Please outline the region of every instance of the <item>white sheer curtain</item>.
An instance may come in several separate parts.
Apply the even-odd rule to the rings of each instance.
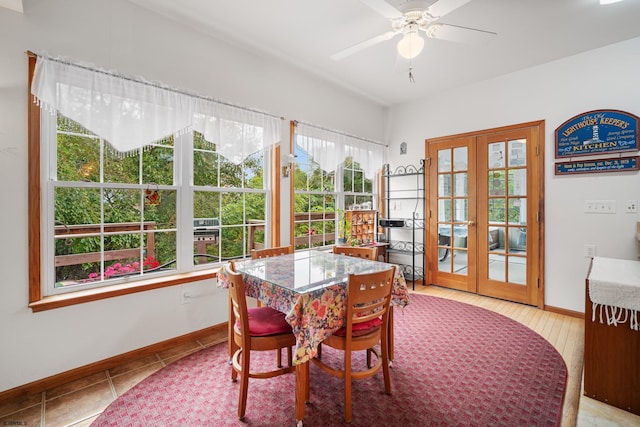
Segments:
[[[171,135],[195,130],[202,133],[209,142],[216,144],[218,152],[231,161],[238,164],[246,157],[280,141],[280,119],[263,113],[226,104],[206,98],[171,89],[139,78],[131,78],[111,72],[57,58],[38,56],[32,88],[32,92],[42,108],[54,113],[58,112],[75,121],[110,143],[112,147],[121,152],[127,152],[147,145]]]
[[[348,157],[350,156],[359,164],[367,178],[372,179],[385,162],[385,145],[365,140],[299,122],[296,126],[296,143],[314,159],[324,171],[332,171]]]

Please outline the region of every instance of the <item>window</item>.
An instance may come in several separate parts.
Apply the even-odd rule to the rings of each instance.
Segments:
[[[322,170],[319,165],[296,143],[295,147],[294,178],[294,229],[295,249],[301,249],[327,246],[335,243],[336,235],[336,212],[339,195],[336,191],[336,171],[327,172]]]
[[[117,291],[114,295],[140,290],[197,280],[214,275],[208,268],[228,260],[247,256],[253,242],[268,243],[272,231],[268,227],[272,192],[268,185],[271,146],[279,140],[279,119],[250,111],[244,115],[227,105],[218,106],[212,101],[187,95],[169,109],[193,120],[185,125],[182,121],[170,134],[152,141],[129,143],[145,132],[130,126],[131,138],[121,131],[127,124],[105,131],[103,123],[119,120],[118,116],[84,117],[83,110],[100,111],[100,105],[87,105],[80,109],[71,108],[59,99],[46,99],[47,93],[62,93],[71,85],[74,107],[82,100],[108,100],[107,104],[117,104],[115,95],[111,93],[80,97],[88,89],[76,87],[63,80],[55,80],[52,87],[41,89],[48,77],[34,72],[36,58],[30,57],[30,82],[38,80],[40,86],[33,89],[36,99],[53,114],[43,113],[33,105],[29,108],[30,246],[30,302],[35,311],[42,309],[37,303],[47,296],[72,295],[75,291],[102,288],[118,284],[125,285],[129,292]],[[121,105],[145,108],[154,102],[126,98]],[[144,113],[134,112],[141,127],[148,126],[138,117],[155,117],[152,110]],[[114,145],[102,133],[111,135],[119,142]],[[189,115],[178,111],[186,104]],[[180,122],[170,117],[167,121]]]
[[[296,249],[303,249],[333,245],[336,240],[338,230],[336,212],[341,209],[369,208],[375,207],[373,177],[383,165],[384,147],[379,144],[307,125],[296,123],[295,129],[294,156],[294,236]],[[362,166],[358,161],[363,161],[366,166]]]
[[[216,145],[205,140],[202,134],[196,132],[194,140],[194,177],[193,210],[195,234],[194,255],[196,264],[211,263],[218,263],[232,259],[246,256],[257,244],[262,245],[270,241],[271,231],[266,225],[269,220],[271,200],[266,184],[265,176],[269,175],[268,167],[269,161],[265,162],[266,153],[262,151],[249,156],[238,165],[231,162],[216,151]]]
[[[354,161],[352,157],[348,157],[344,162],[343,171],[343,183],[344,205],[347,209],[351,209],[355,206],[361,207],[370,205],[372,209],[374,205],[373,194],[373,180],[366,178],[365,173],[357,162]]]
[[[183,271],[198,265],[222,262],[231,259],[244,257],[252,246],[249,240],[264,243],[268,194],[264,184],[264,152],[256,153],[236,165],[217,153],[216,144],[208,142],[199,132],[169,138],[123,155],[112,149],[109,144],[76,123],[60,115],[52,116],[45,115],[42,119],[56,122],[42,128],[55,127],[56,144],[50,152],[47,143],[42,147],[50,165],[45,182],[44,205],[54,204],[51,214],[46,220],[45,235],[55,241],[45,259],[53,262],[54,281],[47,281],[46,295],[70,291],[74,288],[88,288],[149,275],[178,272],[178,233],[193,233],[193,265],[185,259]],[[180,139],[180,147],[190,148],[193,134],[193,187],[182,185],[177,173],[184,151],[176,148],[175,138]],[[193,210],[181,209],[186,204],[177,202],[193,197]],[[179,227],[178,217],[193,218],[193,229],[188,220]]]
[[[53,242],[52,246],[45,243],[45,295],[68,292],[74,289],[95,287],[121,280],[130,280],[152,274],[176,272],[177,247],[179,180],[175,173],[181,157],[173,136],[124,155],[112,149],[108,143],[73,121],[59,114],[55,116],[44,114],[42,141],[55,140],[54,144],[43,143],[42,149],[46,162],[42,195],[46,213],[43,219],[45,242]]]

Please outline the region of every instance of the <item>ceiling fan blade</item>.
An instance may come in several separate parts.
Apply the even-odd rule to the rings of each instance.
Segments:
[[[471,0],[439,0],[427,8],[427,12],[432,18],[437,19],[447,14],[469,2]]]
[[[399,33],[394,31],[390,31],[385,33],[364,41],[340,51],[330,56],[334,60],[339,60],[344,58],[364,49],[379,43],[385,41],[389,40]]]
[[[425,31],[428,37],[436,39],[476,45],[488,42],[497,36],[498,33],[447,24],[436,23],[429,26]]]
[[[363,3],[381,15],[389,19],[394,19],[402,17],[402,13],[384,0],[359,0]]]

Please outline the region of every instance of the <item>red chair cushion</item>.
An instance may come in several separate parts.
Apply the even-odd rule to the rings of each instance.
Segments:
[[[368,321],[360,323],[354,324],[352,327],[352,336],[356,337],[368,334],[368,333],[382,325],[382,318],[375,318]],[[346,328],[342,327],[334,333],[334,335],[341,336],[346,336]]]
[[[266,336],[283,334],[292,332],[292,327],[285,321],[285,314],[269,307],[254,307],[248,309],[249,333],[252,336]]]

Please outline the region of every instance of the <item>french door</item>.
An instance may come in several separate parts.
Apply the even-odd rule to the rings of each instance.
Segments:
[[[428,206],[426,244],[427,275],[429,283],[541,307],[543,306],[543,226],[542,219],[544,122],[535,122],[461,135],[426,140],[427,165],[426,182]]]

